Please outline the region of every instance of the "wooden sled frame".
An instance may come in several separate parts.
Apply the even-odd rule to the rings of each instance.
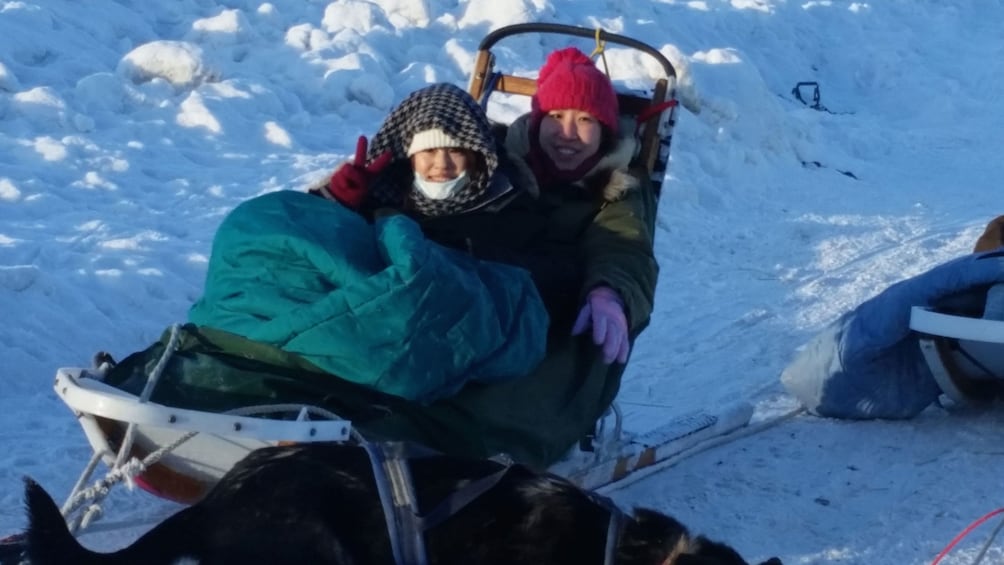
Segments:
[[[488,34],[480,44],[468,91],[473,97],[484,105],[492,92],[531,96],[536,92],[537,84],[535,79],[496,72],[494,55],[490,49],[502,39],[516,35],[528,33],[543,33],[568,35],[596,40],[601,43],[612,43],[636,49],[654,58],[664,70],[666,77],[656,80],[651,97],[627,93],[618,93],[619,111],[621,116],[641,120],[640,149],[634,163],[645,168],[651,178],[656,196],[660,195],[662,180],[666,170],[678,103],[676,99],[676,71],[671,62],[660,52],[652,46],[628,37],[603,31],[562,24],[540,23],[526,23],[505,26]]]
[[[944,313],[928,307],[913,307],[911,311],[910,328],[917,333],[920,349],[935,380],[944,394],[954,407],[963,407],[991,402],[1004,392],[1004,348],[1004,321],[990,320],[967,316]]]

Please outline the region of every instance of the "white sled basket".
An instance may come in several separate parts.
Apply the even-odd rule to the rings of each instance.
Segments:
[[[70,498],[84,485],[97,462],[102,461],[115,471],[140,462],[142,467],[127,473],[137,485],[157,496],[185,504],[196,502],[234,465],[252,450],[264,446],[298,442],[347,441],[355,435],[350,422],[313,407],[295,405],[255,407],[258,411],[296,413],[297,419],[270,419],[242,414],[205,412],[174,408],[150,402],[141,402],[139,397],[103,383],[98,374],[79,368],[58,369],[55,384],[57,393],[76,415],[94,452],[94,457]],[[585,488],[593,489],[616,483],[641,470],[661,468],[701,445],[746,426],[753,412],[751,404],[740,402],[719,411],[703,411],[670,418],[648,432],[621,434],[619,430],[594,452],[571,451],[566,459],[554,465],[550,470]],[[319,413],[329,419],[313,419]]]
[[[97,461],[101,460],[115,471],[131,464],[130,478],[143,488],[158,496],[186,504],[195,502],[239,460],[256,448],[285,443],[349,440],[352,430],[351,423],[319,408],[303,405],[258,406],[227,413],[214,413],[180,409],[145,401],[134,395],[103,383],[98,374],[79,368],[62,368],[57,371],[54,388],[59,396],[76,415],[94,452],[94,457],[78,483],[78,488],[87,481]]]
[[[993,400],[1001,390],[1004,377],[1004,321],[993,320],[943,313],[927,307],[913,307],[911,311],[910,328],[918,334],[920,347],[926,362],[942,391],[953,402],[961,406]]]

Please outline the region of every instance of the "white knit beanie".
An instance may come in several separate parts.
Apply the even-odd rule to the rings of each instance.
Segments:
[[[407,151],[409,157],[421,151],[438,148],[442,148],[463,147],[460,142],[439,128],[435,128],[416,133],[412,139]]]

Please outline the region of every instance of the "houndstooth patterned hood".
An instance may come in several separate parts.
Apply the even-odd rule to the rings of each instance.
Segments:
[[[425,216],[438,216],[459,213],[476,206],[487,194],[490,180],[497,170],[499,161],[490,123],[484,111],[468,93],[453,84],[439,83],[417,90],[404,99],[389,115],[371,141],[367,156],[367,164],[389,150],[393,156],[392,163],[371,186],[370,198],[375,207],[386,206],[411,209]],[[412,189],[413,173],[407,151],[415,134],[437,127],[459,142],[461,147],[481,155],[486,167],[472,175],[469,183],[459,192],[446,200],[433,200],[425,198],[420,192]]]

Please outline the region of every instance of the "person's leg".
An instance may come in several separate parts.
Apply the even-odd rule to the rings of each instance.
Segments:
[[[909,336],[890,347],[851,356],[845,355],[844,346],[845,317],[829,326],[802,350],[796,358],[782,373],[781,380],[788,392],[794,396],[812,413],[827,417],[854,419],[870,419],[877,418],[900,419],[913,417],[937,399],[941,392],[922,356],[916,338]]]
[[[508,381],[486,384],[472,382],[454,396],[443,399],[421,410],[396,414],[366,423],[362,432],[389,439],[410,439],[451,454],[482,457],[505,453],[517,461],[532,467],[543,469],[561,459],[576,442],[593,431],[595,424],[617,395],[624,364],[604,365],[599,351],[587,337],[564,336],[552,342],[545,360],[529,375]]]

